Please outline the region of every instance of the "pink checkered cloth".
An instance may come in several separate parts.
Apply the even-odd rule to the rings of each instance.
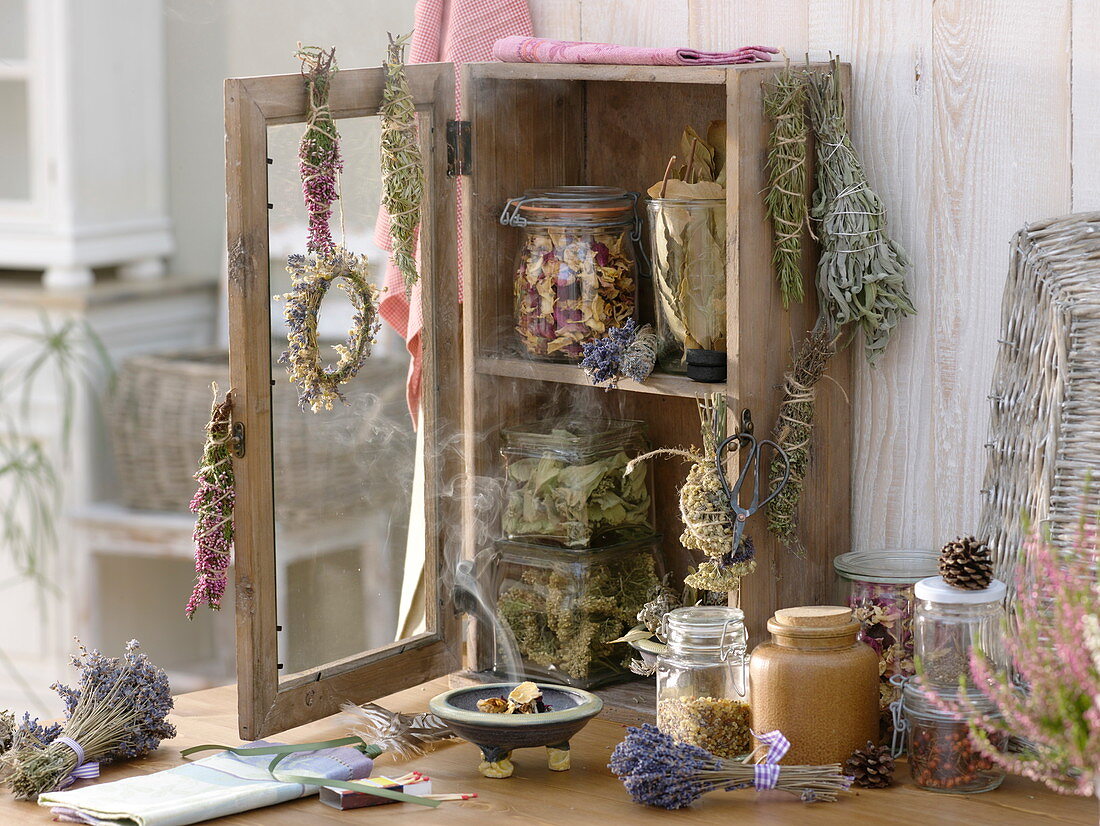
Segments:
[[[528,63],[601,64],[636,65],[720,65],[767,62],[780,50],[767,46],[749,46],[726,52],[710,52],[684,48],[662,48],[636,47],[590,42],[566,41],[532,37],[510,36],[494,42],[492,51],[493,57],[503,62]]]
[[[461,118],[462,108],[458,68],[463,63],[489,61],[492,57],[493,42],[511,35],[527,36],[533,33],[527,0],[418,0],[415,11],[414,33],[408,63],[453,62],[456,69],[455,92],[457,117]],[[406,300],[403,278],[391,260],[388,265],[385,281],[387,289],[380,305],[380,316],[405,338],[411,361],[407,384],[407,399],[413,422],[417,424],[421,390],[421,333],[423,322],[420,285],[414,287],[411,303]],[[388,214],[382,209],[376,224],[375,242],[386,251],[391,249]],[[462,232],[460,208],[457,230],[460,256]],[[461,206],[462,182],[460,177],[456,182],[456,195]],[[459,280],[458,291],[460,302],[462,298],[461,269],[453,275]]]

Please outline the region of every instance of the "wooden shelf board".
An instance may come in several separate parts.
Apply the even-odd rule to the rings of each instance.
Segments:
[[[515,378],[587,386],[592,386],[584,372],[577,365],[534,361],[521,358],[479,357],[475,360],[477,373]],[[683,376],[660,373],[654,373],[643,385],[628,379],[619,383],[617,390],[686,398],[701,398],[716,392],[726,392],[727,383],[704,383],[694,382]]]

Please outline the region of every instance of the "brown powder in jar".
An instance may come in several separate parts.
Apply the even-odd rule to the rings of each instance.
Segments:
[[[706,696],[702,697],[661,699],[657,706],[657,725],[660,730],[677,741],[697,746],[723,758],[731,758],[747,753],[750,749],[750,710],[748,704],[741,701]]]

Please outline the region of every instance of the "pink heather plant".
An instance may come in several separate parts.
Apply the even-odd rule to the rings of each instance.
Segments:
[[[1000,716],[974,713],[972,708],[961,709],[969,717],[971,738],[977,749],[1006,770],[1036,780],[1063,794],[1092,795],[1100,782],[1100,676],[1100,593],[1097,582],[1097,523],[1081,520],[1075,537],[1062,550],[1036,531],[1026,541],[1018,570],[1014,628],[1006,629],[1005,649],[1019,678],[1014,684],[1009,674],[999,672],[976,650],[971,655],[971,670],[976,684],[996,708]],[[1003,753],[993,744],[1005,735],[1014,735],[1026,740],[1023,752]]]
[[[197,516],[193,534],[196,576],[196,581],[185,610],[189,620],[201,604],[207,604],[213,609],[219,609],[227,583],[227,570],[231,560],[234,535],[233,510],[235,499],[234,475],[230,451],[231,402],[227,399],[220,403],[214,400],[200,467],[194,478],[199,484],[189,508]]]

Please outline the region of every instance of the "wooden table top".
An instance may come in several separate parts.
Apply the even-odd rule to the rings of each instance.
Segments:
[[[549,772],[542,749],[514,752],[515,774],[510,779],[488,780],[478,774],[479,751],[468,742],[453,742],[406,764],[433,777],[433,792],[478,792],[477,800],[444,803],[436,811],[402,803],[341,812],[319,803],[315,796],[210,822],[238,826],[302,826],[306,824],[423,824],[488,826],[492,822],[617,826],[624,823],[763,824],[832,825],[885,824],[1034,826],[1038,824],[1098,824],[1096,799],[1061,797],[1032,782],[1009,776],[999,790],[979,795],[957,796],[922,791],[909,784],[904,762],[899,768],[899,783],[886,790],[861,790],[834,803],[805,804],[785,792],[712,792],[687,811],[669,812],[632,804],[618,780],[605,768],[612,750],[623,736],[623,726],[596,718],[572,740],[572,770],[561,773]],[[200,743],[238,744],[234,685],[178,696],[174,718],[180,734],[146,759],[103,769],[103,781],[169,768],[182,762],[179,750]],[[380,700],[387,708],[409,712],[425,710],[429,698],[449,687],[444,678]],[[6,797],[0,797],[0,824],[52,823],[48,809]],[[270,739],[307,743],[346,735],[339,714]],[[388,756],[378,759],[376,772],[390,775],[403,773]]]

